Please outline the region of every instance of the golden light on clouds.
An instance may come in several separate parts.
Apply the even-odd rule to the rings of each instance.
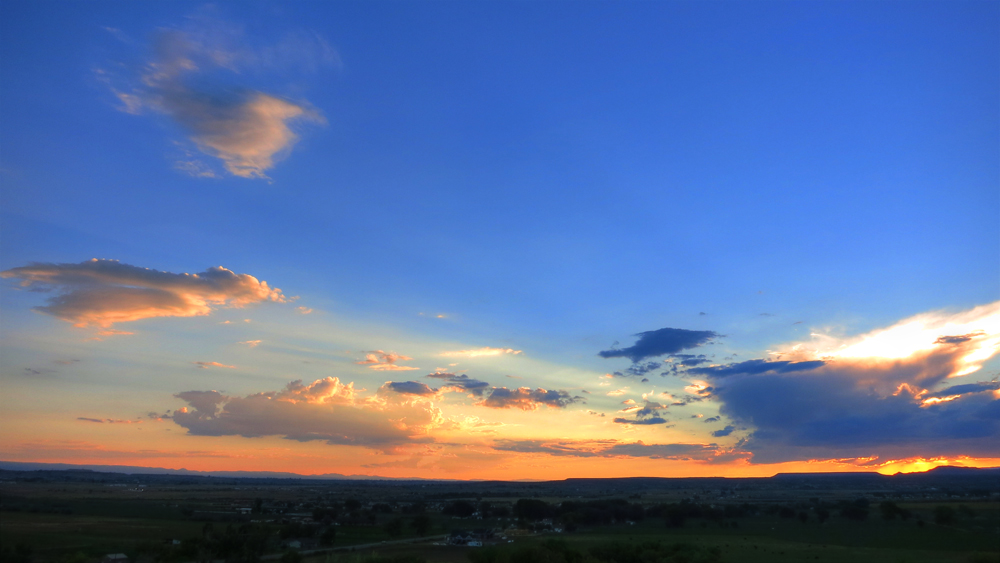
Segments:
[[[47,304],[34,309],[73,323],[77,327],[95,326],[107,329],[113,324],[157,317],[181,317],[204,316],[221,307],[240,307],[266,301],[284,303],[288,301],[280,290],[248,274],[239,274],[220,266],[195,274],[177,274],[129,265],[117,260],[95,259],[76,264],[35,263],[0,272],[0,277],[19,279],[22,287],[56,291],[57,295],[49,299]]]
[[[396,364],[397,361],[412,361],[411,357],[390,352],[388,353],[381,350],[374,350],[366,353],[365,359],[354,363],[361,365],[365,365],[370,369],[377,371],[402,371],[415,370],[419,369],[418,367],[406,366]]]
[[[964,352],[958,359],[950,377],[957,377],[978,371],[984,362],[1000,352],[1000,301],[957,313],[933,312],[917,315],[899,322],[887,328],[873,331],[858,337],[843,339],[820,333],[812,333],[813,340],[784,347],[773,354],[784,359],[871,359],[900,360],[944,346],[961,346]]]

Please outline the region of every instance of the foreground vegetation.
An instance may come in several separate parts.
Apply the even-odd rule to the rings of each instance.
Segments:
[[[967,486],[899,488],[807,482],[785,485],[763,480],[716,486],[717,481],[595,481],[591,483],[493,484],[292,483],[282,482],[163,482],[156,485],[101,484],[43,479],[0,486],[0,563],[98,563],[108,553],[125,553],[131,563],[246,562],[273,560],[285,563],[744,563],[783,561],[925,563],[939,562],[976,563],[1000,561],[1000,492],[978,481]],[[447,545],[445,538],[454,530],[475,530],[482,534],[484,546]],[[395,542],[433,537],[412,543]]]

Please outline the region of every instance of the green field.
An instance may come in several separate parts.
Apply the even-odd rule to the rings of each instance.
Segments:
[[[482,495],[461,489],[475,484],[436,484],[409,489],[381,484],[342,484],[335,486],[268,484],[250,486],[163,483],[142,488],[43,481],[0,485],[0,563],[96,563],[107,553],[127,553],[134,563],[185,563],[198,560],[257,561],[263,555],[274,561],[284,553],[283,542],[300,539],[309,550],[323,546],[326,551],[305,555],[310,563],[748,563],[760,562],[927,563],[1000,563],[1000,507],[996,494],[975,492],[959,502],[957,494],[935,492],[939,499],[916,500],[923,492],[901,494],[845,488],[829,490],[782,488],[767,483],[741,492],[740,500],[721,499],[721,489],[664,487],[656,491],[641,483],[631,490],[615,491],[600,482],[584,497],[578,484],[502,485],[515,491],[509,495]],[[384,542],[479,528],[493,529],[513,539],[482,548],[421,543],[380,545]],[[608,545],[643,546],[642,557],[616,559],[608,555]],[[847,509],[864,505],[864,515],[851,518]],[[885,514],[888,504],[897,512]],[[464,502],[466,513],[456,512]]]

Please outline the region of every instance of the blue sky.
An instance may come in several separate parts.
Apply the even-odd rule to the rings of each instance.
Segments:
[[[4,285],[5,380],[28,398],[44,391],[21,375],[65,345],[89,354],[91,375],[73,376],[73,385],[121,381],[123,357],[133,357],[150,376],[136,393],[143,405],[178,403],[172,394],[213,385],[249,393],[334,374],[345,382],[371,376],[351,362],[376,349],[410,355],[423,371],[434,371],[431,349],[497,347],[523,351],[493,366],[457,366],[496,385],[519,368],[531,388],[585,389],[602,373],[625,369],[629,361],[598,358],[597,351],[632,344],[637,333],[668,327],[716,333],[713,362],[753,359],[815,333],[851,338],[930,311],[961,312],[998,301],[1000,243],[996,220],[1000,206],[1000,7],[991,2],[629,3],[144,3],[16,3],[5,4],[1,44],[2,271],[33,263],[74,264],[98,257],[165,272],[201,272],[215,265],[265,281],[298,301],[250,306],[265,345],[346,351],[335,374],[300,367],[302,350],[270,356],[267,385],[244,373],[205,383],[171,371],[171,353],[222,358],[235,339],[216,324],[251,310],[214,307],[209,317],[153,318],[114,325],[135,333],[83,344],[85,329],[33,310],[47,296]],[[296,116],[246,128],[251,137],[266,124],[291,132],[269,159],[235,174],[231,168],[277,137],[256,137],[236,150],[230,112],[255,98]],[[190,57],[196,67],[162,72],[177,51]],[[977,381],[996,377],[995,360],[975,374]],[[657,392],[685,386],[664,378]],[[123,405],[108,417],[133,416]],[[21,438],[7,433],[8,451]],[[240,339],[257,339],[242,326]]]

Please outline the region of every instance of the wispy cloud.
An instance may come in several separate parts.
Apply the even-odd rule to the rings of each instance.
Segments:
[[[249,340],[247,341],[243,341],[238,343],[244,345],[245,345],[251,348],[255,348],[256,347],[262,343],[262,340]]]
[[[265,172],[292,149],[299,137],[290,126],[297,121],[325,122],[319,112],[302,101],[294,101],[253,89],[246,84],[249,76],[275,71],[285,72],[295,68],[308,73],[325,66],[335,66],[340,63],[336,53],[318,34],[292,33],[276,45],[254,48],[239,27],[202,15],[190,19],[186,28],[161,29],[155,35],[149,57],[135,76],[123,77],[113,76],[105,69],[98,70],[98,78],[107,83],[118,100],[122,111],[133,114],[149,110],[167,115],[189,133],[189,138],[201,153],[219,159],[230,174],[246,178],[266,178]],[[195,158],[183,158],[174,167],[192,176],[215,177],[215,172]]]
[[[113,419],[107,418],[103,419],[95,418],[82,417],[78,417],[77,420],[85,422],[97,423],[110,424],[138,424],[143,421],[140,420]]]
[[[388,353],[381,350],[365,352],[366,356],[364,360],[355,362],[356,364],[365,365],[370,369],[378,371],[402,371],[415,370],[419,369],[418,367],[404,366],[395,364],[398,361],[409,361],[413,358],[395,353]]]
[[[280,289],[269,287],[267,283],[247,274],[237,274],[223,267],[214,267],[197,274],[177,274],[133,266],[113,260],[92,259],[78,264],[35,263],[0,272],[0,277],[21,280],[20,286],[39,291],[54,291],[58,294],[48,300],[48,305],[34,308],[39,311],[73,323],[79,327],[95,326],[107,328],[116,323],[156,317],[185,317],[206,315],[217,307],[239,307],[264,301],[287,302]]]
[[[213,361],[209,362],[200,361],[192,362],[192,363],[202,369],[213,368],[213,367],[220,368],[235,369],[236,366],[223,364],[218,362]]]
[[[714,444],[673,443],[665,444],[646,444],[642,442],[626,443],[615,440],[524,440],[500,439],[494,441],[493,448],[500,451],[526,453],[544,454],[553,456],[621,458],[642,458],[680,460],[713,461],[732,458],[733,453]]]
[[[483,348],[464,350],[443,352],[439,355],[447,357],[461,357],[470,358],[496,356],[507,355],[516,355],[524,353],[520,350],[516,350],[509,348],[501,348],[483,347]]]

